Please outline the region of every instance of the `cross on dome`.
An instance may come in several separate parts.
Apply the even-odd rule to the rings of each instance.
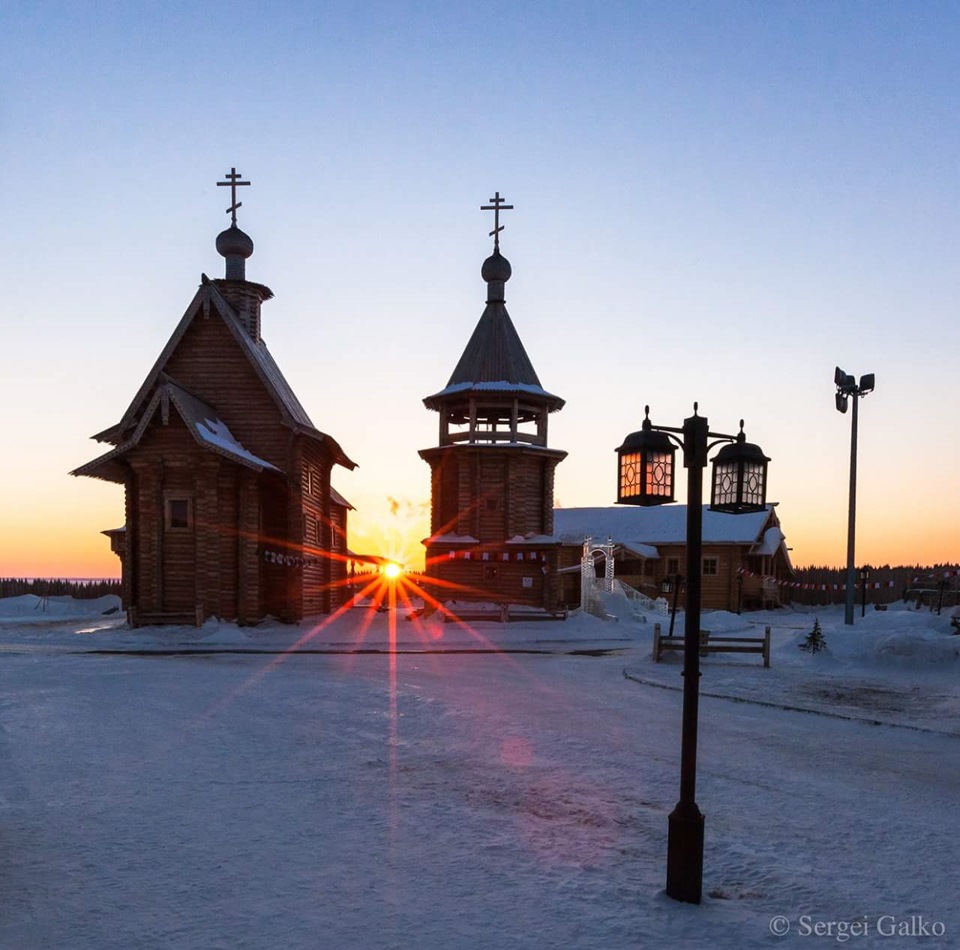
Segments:
[[[252,182],[239,180],[242,176],[237,172],[236,167],[232,167],[230,173],[225,175],[226,181],[220,181],[216,183],[219,186],[227,186],[231,187],[231,206],[227,208],[225,213],[230,213],[232,217],[231,220],[232,225],[236,227],[236,210],[242,206],[242,202],[237,202],[236,197],[236,190],[238,186],[249,186]]]
[[[481,206],[479,210],[493,210],[495,215],[495,226],[493,231],[488,234],[495,237],[494,249],[498,251],[499,245],[499,232],[505,229],[499,223],[499,214],[501,210],[512,210],[515,206],[504,204],[505,199],[501,198],[498,190],[494,198],[489,200],[491,204],[485,206]]]

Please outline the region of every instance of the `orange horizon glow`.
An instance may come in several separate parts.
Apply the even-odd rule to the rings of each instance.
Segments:
[[[110,542],[88,518],[82,518],[68,531],[61,522],[56,526],[38,526],[15,534],[6,532],[0,540],[0,577],[39,578],[120,579],[120,560],[110,549]],[[898,526],[898,530],[877,532],[868,523],[858,526],[856,560],[858,564],[931,567],[938,564],[955,564],[960,556],[953,527],[943,523],[919,537],[907,526]],[[348,540],[349,550],[380,556],[410,572],[424,569],[426,552],[422,542],[429,532],[425,524],[412,525],[405,536],[390,521],[383,532],[376,523],[365,523],[354,511],[351,521],[360,522],[355,532],[351,523]],[[794,567],[846,567],[846,526],[826,528],[800,520],[795,526],[786,518],[783,525]],[[115,526],[109,516],[98,520],[105,526]]]
[[[33,578],[120,578],[120,562],[102,531],[123,524],[123,496],[118,486],[89,479],[70,479],[66,491],[58,491],[38,516],[26,506],[5,515],[0,538],[0,577]],[[956,563],[960,557],[953,524],[924,509],[898,515],[883,510],[883,520],[875,520],[866,509],[857,524],[856,557],[857,564],[930,567]],[[357,508],[348,518],[348,547],[353,553],[375,555],[417,572],[424,568],[426,552],[422,542],[430,533],[428,500],[402,501],[380,497],[357,497]],[[794,567],[846,567],[846,519],[842,500],[835,499],[829,509],[818,511],[816,517],[792,516],[786,504],[778,509]]]

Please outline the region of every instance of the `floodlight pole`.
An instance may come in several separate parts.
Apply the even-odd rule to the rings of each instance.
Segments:
[[[852,398],[851,437],[848,525],[845,606],[845,625],[854,624],[855,589],[856,570],[855,565],[856,492],[857,474],[858,409],[860,392],[855,390],[850,394]]]
[[[875,375],[871,373],[861,376],[858,384],[854,377],[846,373],[838,366],[835,371],[834,380],[837,390],[835,399],[837,411],[846,413],[848,402],[852,397],[851,441],[848,524],[847,561],[845,593],[845,625],[852,625],[854,621],[855,587],[856,580],[855,553],[856,496],[857,464],[858,413],[859,399],[875,389]]]

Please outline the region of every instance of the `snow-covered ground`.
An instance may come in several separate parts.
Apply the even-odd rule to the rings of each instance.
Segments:
[[[936,947],[960,947],[956,875],[960,774],[960,637],[952,635],[948,616],[894,606],[844,627],[841,607],[736,616],[704,613],[703,627],[716,631],[773,629],[773,666],[764,670],[759,656],[710,656],[703,660],[697,800],[706,817],[704,900],[699,906],[676,903],[664,895],[667,819],[679,793],[680,655],[654,663],[650,653],[654,615],[641,623],[624,610],[616,624],[577,614],[566,621],[420,625],[397,613],[356,610],[323,625],[127,630],[112,598],[91,602],[23,597],[0,602],[0,949],[5,950],[290,950],[322,948],[567,948]],[[829,649],[812,657],[796,648],[818,617]]]

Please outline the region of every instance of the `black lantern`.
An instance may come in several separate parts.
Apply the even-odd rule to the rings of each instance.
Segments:
[[[769,459],[757,445],[746,442],[742,419],[736,440],[720,449],[713,461],[713,473],[711,499],[711,510],[739,513],[762,510],[765,505],[767,466]]]
[[[617,450],[619,479],[617,503],[650,506],[672,502],[674,498],[674,460],[676,448],[666,433],[653,430],[649,417],[649,406],[645,406],[645,418],[641,430],[629,434]]]

